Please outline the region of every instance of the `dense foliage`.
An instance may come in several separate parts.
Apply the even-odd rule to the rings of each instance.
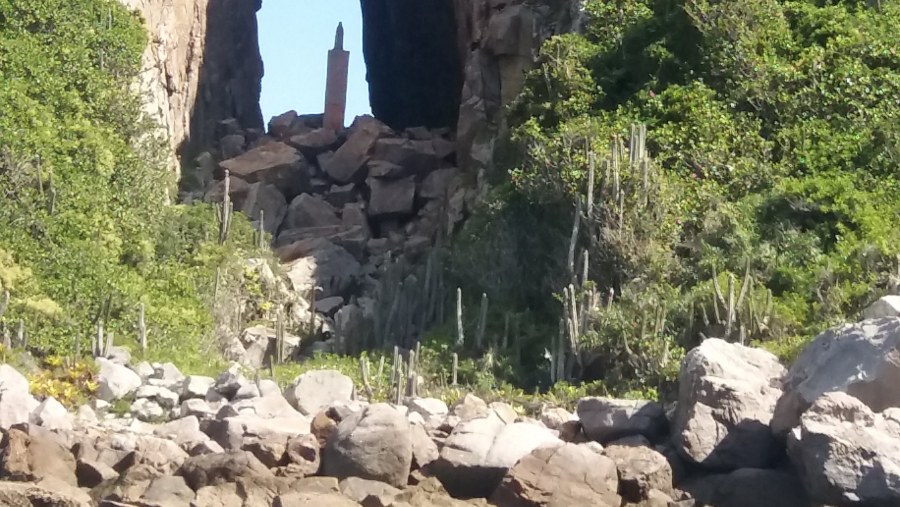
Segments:
[[[140,18],[113,0],[0,0],[0,207],[0,292],[9,291],[10,300],[2,319],[3,332],[16,342],[20,321],[29,347],[38,352],[69,355],[78,350],[87,355],[100,318],[107,334],[114,333],[116,343],[134,346],[140,305],[145,306],[150,356],[210,361],[212,319],[209,307],[217,267],[234,257],[234,244],[218,245],[216,217],[211,206],[167,206],[169,192],[174,191],[174,174],[165,167],[161,140],[155,137],[153,125],[141,118],[141,99],[130,87],[137,75],[146,37]],[[250,244],[246,221],[234,220],[233,243]]]
[[[702,0],[593,0],[586,3],[585,33],[555,36],[542,46],[539,65],[529,76],[525,91],[509,111],[511,133],[481,218],[468,223],[469,242],[458,243],[458,279],[471,295],[486,291],[504,303],[496,312],[527,312],[544,327],[535,329],[526,347],[532,362],[546,366],[541,355],[555,333],[563,305],[555,298],[572,279],[567,260],[576,199],[586,204],[589,153],[596,154],[596,187],[609,186],[610,141],[617,135],[627,137],[632,124],[647,125],[647,147],[658,182],[646,191],[626,166],[621,175],[623,188],[641,190],[624,196],[626,212],[618,219],[619,198],[596,191],[593,216],[584,216],[576,245],[588,251],[590,274],[585,290],[595,287],[603,303],[581,335],[583,363],[573,376],[601,380],[624,389],[652,389],[674,374],[670,359],[708,335],[759,342],[788,360],[805,340],[834,322],[856,317],[860,309],[898,284],[900,140],[900,1],[752,0],[731,3]],[[736,301],[733,326],[722,327],[732,290]],[[505,244],[485,248],[478,237]]]

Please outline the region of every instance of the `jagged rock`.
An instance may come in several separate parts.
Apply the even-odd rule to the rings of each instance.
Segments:
[[[576,416],[563,408],[559,407],[554,407],[543,410],[540,416],[540,421],[550,429],[557,430],[562,430],[565,424],[579,419]]]
[[[408,424],[403,416],[388,404],[371,405],[341,421],[326,444],[324,462],[325,474],[343,479],[352,476],[382,481],[397,487],[401,487],[406,484],[412,461],[412,445]]]
[[[657,403],[639,400],[621,400],[598,397],[587,397],[579,400],[576,411],[586,437],[597,442],[604,443],[632,435],[642,435],[652,440],[657,439],[664,434],[667,424],[665,412],[662,406]]]
[[[185,400],[197,398],[205,398],[206,395],[215,382],[215,379],[205,376],[190,375],[184,379],[181,395],[181,399]]]
[[[82,405],[76,410],[75,419],[75,423],[86,424],[93,424],[98,423],[99,419],[96,412],[88,405]]]
[[[194,491],[189,488],[184,479],[179,476],[163,476],[152,480],[140,500],[146,503],[168,507],[191,507],[191,503],[194,499],[195,495]]]
[[[396,179],[407,175],[407,170],[403,166],[384,160],[370,160],[368,164],[368,173],[370,177],[381,179]]]
[[[341,225],[341,220],[337,215],[337,211],[332,205],[318,197],[305,193],[295,198],[290,204],[283,225],[285,229],[306,228],[335,226]]]
[[[117,498],[124,502],[133,503],[137,502],[147,489],[153,480],[164,475],[160,470],[149,465],[137,464],[130,467],[126,470],[112,483],[104,483],[94,490],[94,494],[100,497],[107,498]]]
[[[244,153],[244,149],[246,144],[246,136],[239,134],[231,134],[221,138],[219,142],[221,160],[225,160],[234,158]]]
[[[687,354],[682,364],[679,380],[679,399],[672,429],[672,440],[676,448],[687,460],[708,468],[727,469],[766,467],[771,464],[783,447],[773,436],[769,426],[777,401],[781,394],[781,379],[785,371],[775,356],[766,351],[729,343],[719,339],[708,339]]]
[[[275,329],[261,325],[257,325],[246,329],[241,333],[240,340],[246,351],[240,361],[243,366],[253,369],[258,369],[266,365],[275,354],[277,347],[277,333]],[[285,332],[283,339],[284,358],[289,359],[293,357],[297,351],[301,341],[300,337]]]
[[[135,365],[131,368],[143,379],[148,379],[154,376],[155,370],[147,361],[142,361]]]
[[[274,236],[282,223],[288,211],[288,206],[283,193],[273,185],[258,182],[251,185],[247,194],[239,210],[246,214],[251,221],[258,223],[260,212],[263,212],[263,223],[264,231]]]
[[[164,387],[149,385],[143,385],[135,391],[135,397],[137,400],[144,399],[152,400],[165,410],[170,410],[177,406],[180,398],[178,394]]]
[[[199,419],[195,416],[186,416],[158,426],[154,431],[154,435],[163,438],[171,440],[186,450],[192,449],[204,442],[209,440],[208,436],[200,430],[200,424]]]
[[[344,304],[343,297],[335,296],[316,301],[315,308],[319,313],[331,316]]]
[[[900,317],[900,295],[887,295],[880,298],[865,309],[862,313],[862,319],[867,320],[894,317]]]
[[[648,447],[639,445],[609,445],[603,449],[603,454],[615,462],[619,475],[619,493],[624,501],[636,503],[650,499],[650,494],[653,489],[669,495],[673,494],[673,476],[671,468],[667,460],[663,455]]]
[[[455,179],[460,172],[455,168],[443,168],[430,173],[424,179],[419,190],[419,197],[426,199],[445,199],[451,186],[451,182]]]
[[[180,416],[182,417],[195,416],[202,419],[206,419],[215,416],[215,411],[205,399],[193,398],[192,399],[188,399],[182,402],[180,409]]]
[[[400,490],[386,483],[378,481],[364,479],[357,477],[348,477],[340,482],[340,490],[343,495],[356,502],[361,502],[369,496],[394,495],[398,494]]]
[[[361,267],[358,261],[345,249],[325,239],[316,239],[300,241],[277,251],[278,255],[286,262],[290,262],[285,267],[294,291],[303,294],[307,294],[312,286],[322,287],[321,297],[328,297],[341,294],[349,287],[360,273]]]
[[[244,440],[241,449],[250,452],[264,465],[269,468],[274,468],[283,464],[284,459],[287,446],[287,436],[267,435],[264,437],[257,437]]]
[[[789,470],[756,469],[744,468],[726,474],[704,475],[697,476],[681,486],[700,504],[720,507],[813,507],[809,502],[797,476]],[[691,499],[688,504],[692,507],[696,504]]]
[[[425,467],[438,459],[440,455],[438,447],[428,434],[423,425],[415,423],[410,423],[410,434],[413,458],[412,467],[416,469]]]
[[[230,171],[231,176],[242,179],[248,183],[260,182],[273,185],[287,197],[292,198],[302,192],[306,183],[307,164],[304,158],[293,148],[284,143],[274,142],[259,146],[237,157],[219,163],[219,167],[223,170]]]
[[[208,439],[199,443],[190,449],[187,453],[191,456],[197,456],[205,454],[216,454],[225,452],[224,448],[214,440]]]
[[[2,451],[0,449],[0,477],[9,480],[22,482],[33,481],[39,481],[46,478],[53,478],[72,486],[77,486],[75,459],[69,450],[53,440],[35,435],[29,435],[18,426],[10,429],[4,434]]]
[[[226,482],[232,482],[239,477],[252,480],[256,479],[262,481],[275,477],[271,471],[249,452],[243,451],[228,451],[221,454],[211,454],[191,457],[184,462],[178,471],[178,475],[182,476],[190,488],[195,491],[206,486],[213,486]]]
[[[96,362],[99,368],[97,397],[105,401],[114,401],[125,397],[137,390],[142,384],[142,379],[137,373],[126,367],[112,362],[104,358],[97,358]]]
[[[268,392],[266,395],[237,401],[231,405],[241,414],[251,414],[263,418],[294,418],[306,423],[306,419],[301,413],[294,409],[290,402],[289,403],[279,390],[276,392]],[[254,390],[257,387],[253,385]]]
[[[799,424],[801,414],[818,398],[827,392],[839,391],[845,392],[861,401],[876,413],[890,407],[900,407],[900,392],[897,388],[897,380],[900,376],[900,318],[885,318],[834,327],[817,336],[800,354],[784,378],[784,394],[778,401],[772,421],[772,430],[779,435],[784,435],[792,428]]]
[[[290,438],[287,442],[285,454],[286,460],[294,469],[298,473],[304,475],[312,475],[318,472],[320,465],[320,445],[318,440],[314,434],[307,434]]]
[[[616,465],[612,460],[602,455],[589,445],[577,445],[568,443],[537,448],[523,458],[510,469],[491,496],[491,502],[498,507],[590,505],[600,507],[619,507],[622,501],[617,494],[618,480]]]
[[[77,483],[79,487],[93,488],[104,482],[113,480],[119,476],[119,473],[111,467],[101,462],[79,459],[76,464],[76,471]]]
[[[350,129],[350,133],[345,143],[335,151],[333,156],[324,159],[320,157],[319,161],[322,169],[326,173],[333,179],[340,183],[348,183],[358,178],[376,141],[380,138],[390,134],[390,129],[370,116],[357,117]]]
[[[406,139],[393,137],[394,138],[382,138],[375,142],[371,157],[375,160],[385,161],[403,167],[406,174],[414,175],[419,174],[426,174],[438,168],[439,159],[435,153],[433,144],[430,140],[424,141]]]
[[[391,180],[375,178],[368,178],[367,183],[371,192],[368,210],[369,217],[379,217],[399,215],[409,215],[413,213],[416,186],[414,177],[407,177],[402,179]]]
[[[37,506],[60,507],[88,507],[92,504],[82,498],[66,492],[55,490],[53,483],[47,485],[22,483],[0,482],[0,505],[7,507],[30,507]],[[77,489],[71,493],[78,493]]]
[[[336,402],[349,402],[352,398],[354,391],[354,387],[352,379],[335,370],[317,370],[304,373],[295,379],[285,393],[286,399],[304,415],[313,415]]]
[[[416,413],[421,415],[427,428],[432,429],[437,428],[447,416],[449,412],[447,405],[441,400],[434,398],[413,398],[406,401],[406,405],[411,413]]]
[[[210,399],[210,393],[216,393],[228,400],[233,399],[242,387],[251,383],[240,371],[240,365],[236,364],[232,364],[228,369],[220,374],[215,381],[211,389],[207,394],[207,401],[218,401]]]
[[[153,400],[148,398],[138,398],[130,405],[130,413],[136,418],[141,421],[152,422],[160,420],[164,418],[168,412],[161,407],[160,404]]]
[[[189,456],[179,445],[170,440],[148,435],[142,435],[137,437],[136,442],[136,448],[133,455],[134,463],[148,465],[158,470],[163,474],[170,474],[176,471]]]
[[[43,427],[51,430],[68,431],[73,428],[74,418],[61,403],[51,396],[46,398],[32,413],[32,421],[37,424]]]
[[[271,118],[267,126],[269,134],[277,138],[283,138],[291,134],[293,126],[298,124],[303,125],[298,120],[299,117],[296,111],[291,110]]]
[[[454,497],[488,497],[497,486],[509,468],[537,447],[561,442],[552,431],[537,425],[526,423],[511,423],[515,418],[501,410],[491,409],[488,415],[468,420],[457,425],[445,442],[438,460],[431,464],[435,474]]]
[[[307,157],[311,159],[315,158],[320,154],[333,149],[337,143],[338,139],[337,135],[333,130],[329,129],[320,128],[309,132],[297,135],[291,137],[288,143],[297,149]]]
[[[875,413],[861,401],[843,392],[830,392],[819,397],[801,417],[800,425],[789,434],[788,443],[789,456],[799,472],[805,486],[813,500],[832,505],[900,505],[900,408],[890,407],[882,413]]]

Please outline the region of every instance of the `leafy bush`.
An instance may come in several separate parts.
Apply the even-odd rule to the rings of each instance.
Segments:
[[[818,2],[799,0],[752,0],[745,2],[713,2],[705,0],[590,0],[584,8],[588,16],[584,32],[554,37],[542,47],[537,67],[528,75],[525,91],[509,109],[509,138],[492,178],[494,188],[455,246],[454,255],[464,259],[456,276],[471,294],[480,294],[479,279],[494,294],[506,294],[501,312],[529,313],[542,325],[526,337],[524,368],[537,369],[543,360],[536,351],[550,349],[565,299],[558,297],[573,280],[569,240],[576,200],[583,214],[576,244],[576,262],[586,249],[591,273],[579,292],[599,298],[579,338],[583,367],[574,371],[572,380],[599,380],[609,393],[663,389],[674,378],[673,359],[708,335],[757,343],[789,361],[810,337],[833,323],[855,318],[867,304],[898,285],[900,243],[895,225],[900,214],[896,177],[900,172],[900,56],[895,43],[900,24],[900,3]],[[630,124],[647,125],[646,147],[659,185],[635,194],[642,173],[624,164],[614,183],[622,186],[624,199],[610,193],[610,140],[627,135]],[[591,153],[595,156],[594,215],[584,214]],[[730,325],[727,318],[731,290],[736,303]],[[659,314],[663,322],[641,326]],[[636,154],[618,149],[623,161]],[[543,238],[526,244],[520,238]],[[652,206],[634,206],[643,199]]]
[[[135,351],[139,305],[145,307],[149,341],[148,359],[174,359],[179,365],[215,362],[211,309],[217,268],[226,270],[240,254],[240,245],[251,245],[249,224],[237,216],[229,242],[218,246],[216,215],[210,206],[167,206],[175,187],[174,175],[165,167],[163,141],[155,136],[158,130],[141,112],[141,99],[128,85],[137,77],[147,36],[137,15],[113,0],[0,0],[0,157],[0,281],[12,297],[0,324],[8,330],[23,320],[29,347],[45,355],[70,355],[79,350],[86,354],[104,302],[110,302],[104,329]]]

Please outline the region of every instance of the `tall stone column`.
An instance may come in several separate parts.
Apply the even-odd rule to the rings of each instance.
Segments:
[[[334,48],[328,51],[326,90],[324,120],[324,128],[338,132],[343,129],[344,125],[346,102],[349,60],[349,52],[343,49],[343,28],[340,22],[336,31]]]

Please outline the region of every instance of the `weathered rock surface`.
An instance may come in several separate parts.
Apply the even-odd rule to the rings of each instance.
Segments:
[[[356,477],[380,481],[398,487],[405,485],[410,471],[412,460],[412,444],[409,431],[409,424],[399,412],[387,404],[371,405],[341,421],[325,446],[324,462],[325,474],[339,478]]]
[[[803,415],[799,426],[790,433],[788,441],[789,456],[797,468],[806,488],[813,500],[832,505],[900,505],[900,408],[890,408],[881,413],[875,413],[860,401],[845,393],[833,392],[819,397]]]
[[[231,176],[240,178],[249,183],[260,182],[277,187],[286,197],[292,198],[304,190],[306,171],[306,161],[298,151],[287,144],[275,142],[262,145],[235,158],[223,161],[219,165],[221,169],[229,171]]]
[[[672,494],[673,482],[672,470],[667,460],[663,455],[648,447],[640,445],[610,445],[603,449],[603,454],[615,462],[619,476],[619,492],[625,501],[635,503],[641,502],[649,499],[651,490],[656,490],[666,494]]]
[[[683,362],[679,378],[679,401],[672,430],[672,441],[683,457],[701,466],[714,469],[731,469],[769,466],[778,455],[781,445],[773,436],[769,426],[781,391],[781,379],[785,371],[774,355],[762,350],[729,343],[719,339],[707,339],[699,346],[689,352]]]
[[[721,507],[813,507],[807,498],[803,488],[799,486],[797,476],[788,470],[744,468],[728,473],[697,477],[681,486],[702,504]],[[690,505],[695,505],[692,499]]]
[[[896,388],[900,380],[900,318],[893,317],[866,321],[832,328],[817,336],[800,354],[785,377],[784,394],[778,402],[772,423],[772,430],[779,435],[784,435],[792,428],[799,424],[801,415],[811,404],[823,394],[836,391],[845,392],[861,401],[876,413],[890,407],[900,407],[900,391]]]
[[[636,400],[618,400],[609,398],[593,397],[580,399],[577,406],[577,414],[587,438],[603,443],[633,435],[642,435],[652,440],[658,438],[665,433],[667,423],[664,410],[659,403]]]
[[[304,415],[314,415],[323,409],[337,402],[350,402],[353,396],[354,388],[352,379],[335,370],[318,370],[305,373],[296,378],[286,392],[286,399]]]
[[[140,376],[132,370],[126,367],[115,363],[104,358],[97,358],[96,362],[99,368],[98,381],[99,385],[97,393],[97,398],[107,401],[111,401],[120,399],[132,393],[142,386],[142,380]]]
[[[491,496],[491,502],[500,507],[586,505],[602,507],[619,507],[622,501],[617,493],[618,482],[616,466],[612,460],[602,455],[591,445],[578,445],[566,443],[541,447],[534,450],[511,468]]]

